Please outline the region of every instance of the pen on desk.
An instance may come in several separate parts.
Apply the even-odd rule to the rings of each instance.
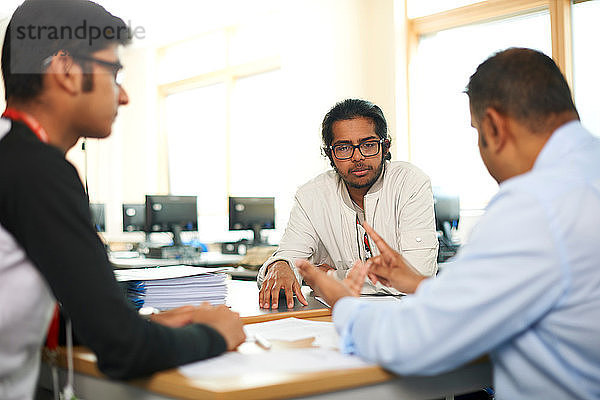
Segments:
[[[270,342],[265,337],[260,334],[257,333],[253,335],[257,344],[262,347],[266,350],[269,350],[271,347],[272,346]]]

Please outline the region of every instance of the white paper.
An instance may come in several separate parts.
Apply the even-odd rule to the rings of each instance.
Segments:
[[[400,301],[404,293],[400,296],[394,295],[361,295],[359,298],[364,301],[373,302],[393,302]],[[327,307],[332,307],[321,297],[315,295],[315,299],[316,299]]]
[[[141,281],[141,285],[131,294],[128,290],[128,296],[132,296],[136,302],[142,300],[144,306],[156,308],[160,310],[166,310],[186,305],[199,305],[204,302],[208,302],[214,305],[225,304],[227,292],[226,279],[226,274],[218,273],[219,269],[196,267],[184,265],[114,271],[118,281]]]
[[[345,355],[335,350],[319,348],[305,348],[276,351],[272,350],[254,354],[244,354],[237,352],[229,352],[214,358],[182,366],[178,369],[182,374],[190,378],[207,378],[228,377],[246,375],[250,373],[260,374],[271,373],[293,373],[360,368],[374,365],[355,356]]]
[[[175,278],[206,274],[221,272],[221,269],[199,267],[184,265],[174,265],[172,266],[145,268],[115,270],[114,273],[117,280],[118,281],[145,280],[143,281],[151,280]]]
[[[283,319],[259,323],[249,324],[245,325],[244,328],[247,337],[252,338],[255,333],[259,333],[265,338],[269,340],[279,340],[294,341],[314,337],[315,341],[312,343],[316,346],[331,348],[339,348],[339,337],[332,322],[313,321],[309,320],[294,318]]]

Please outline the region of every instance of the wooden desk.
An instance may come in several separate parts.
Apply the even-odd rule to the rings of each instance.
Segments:
[[[166,399],[170,398],[193,399],[273,399],[286,398],[341,399],[387,398],[404,399],[427,399],[472,391],[492,385],[491,366],[487,359],[475,362],[451,372],[433,377],[401,377],[391,374],[377,366],[350,370],[310,373],[263,373],[254,370],[242,375],[216,379],[190,379],[179,373],[177,369],[157,373],[149,378],[126,382],[107,380],[97,369],[95,356],[85,348],[76,348],[74,353],[75,385],[76,394],[87,400],[101,399]],[[318,301],[309,295],[309,306],[302,307],[297,303],[291,312],[283,312],[287,307],[274,311],[258,309],[256,282],[231,281],[228,303],[241,314],[245,324],[291,316],[330,321],[330,310],[320,307]],[[51,375],[49,366],[43,362],[39,385],[51,389]],[[244,343],[238,351],[245,352],[263,351],[253,343]],[[66,374],[64,353],[59,357],[61,382],[65,381]],[[248,300],[253,293],[254,303]]]
[[[228,287],[227,304],[231,309],[239,313],[245,323],[254,323],[290,317],[307,318],[331,316],[331,310],[316,299],[308,286],[303,286],[302,291],[309,305],[303,306],[294,296],[294,306],[291,310],[287,308],[287,301],[284,297],[280,297],[279,308],[274,310],[260,308],[258,304],[258,296],[259,290],[256,282],[248,281],[229,280],[227,283]]]

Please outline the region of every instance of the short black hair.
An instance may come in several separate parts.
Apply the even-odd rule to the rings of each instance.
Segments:
[[[322,141],[323,145],[322,150],[325,155],[329,158],[332,166],[334,166],[332,157],[329,148],[333,141],[333,126],[335,122],[362,117],[367,118],[372,120],[375,126],[375,131],[379,138],[387,140],[387,147],[382,148],[387,151],[391,143],[388,133],[387,123],[381,108],[369,101],[361,99],[347,99],[337,103],[328,111],[323,120],[322,125]],[[385,160],[391,160],[391,153],[388,151],[385,157]]]
[[[98,4],[85,0],[25,0],[15,11],[8,25],[3,45],[1,63],[6,99],[13,98],[21,100],[28,100],[37,96],[42,90],[42,75],[45,67],[43,64],[46,59],[62,51],[73,55],[88,56],[95,52],[106,48],[113,43],[125,45],[131,41],[131,31],[122,19],[111,14]]]
[[[533,132],[539,132],[544,129],[544,125],[550,115],[569,111],[577,113],[568,84],[560,70],[551,58],[541,52],[525,48],[510,48],[493,55],[478,66],[475,73],[471,76],[465,92],[469,96],[470,106],[474,117],[479,122],[489,106],[525,124]]]

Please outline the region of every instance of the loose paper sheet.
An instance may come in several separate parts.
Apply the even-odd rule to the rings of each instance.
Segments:
[[[244,327],[247,337],[251,339],[255,333],[259,333],[268,340],[281,340],[294,341],[314,337],[315,341],[312,343],[316,346],[330,348],[339,348],[339,337],[332,322],[313,321],[309,320],[294,318],[285,318],[285,319],[245,325]]]
[[[364,361],[358,357],[342,354],[336,350],[321,348],[305,348],[303,349],[296,349],[273,351],[267,351],[257,354],[244,354],[237,352],[228,352],[223,355],[210,359],[182,366],[178,369],[182,374],[190,378],[213,378],[246,375],[250,373],[260,374],[269,373],[293,373],[360,368],[375,365]]]
[[[118,281],[125,281],[138,280],[142,281],[164,279],[177,278],[205,274],[220,272],[222,269],[198,267],[185,265],[172,265],[174,266],[161,267],[115,270],[114,272],[115,276]]]

